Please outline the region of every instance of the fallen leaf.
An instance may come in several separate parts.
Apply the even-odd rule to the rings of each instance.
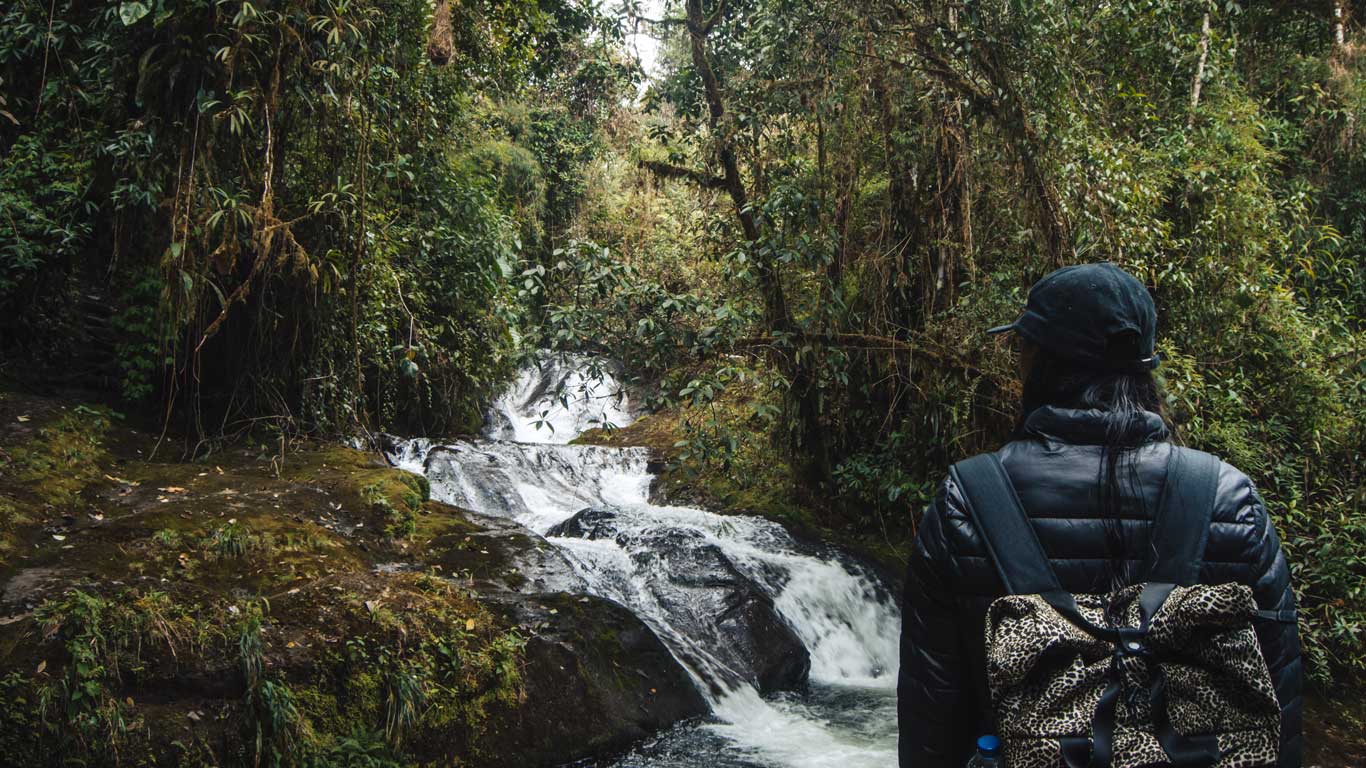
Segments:
[[[30,421],[30,417],[26,415],[21,415],[17,417],[17,421],[22,423]]]
[[[466,631],[474,631],[476,624],[475,619],[471,618],[466,620]]]
[[[365,608],[372,614],[380,607],[379,601],[370,600],[366,600],[364,603]]]
[[[160,491],[168,493],[183,493],[187,492],[187,489],[182,487],[176,486],[169,486],[160,488],[159,489]]]
[[[47,662],[44,660],[39,663],[36,669],[35,674],[42,674],[47,666]]]
[[[52,534],[52,538],[57,541],[64,541],[66,538],[66,536],[61,534]]]
[[[202,718],[197,711],[191,711],[186,714],[193,721],[197,722]]]
[[[293,648],[297,647],[297,643],[293,641],[290,641],[286,643],[286,648]]]
[[[125,701],[127,705],[131,707],[134,706],[134,699],[130,696],[126,697]]]

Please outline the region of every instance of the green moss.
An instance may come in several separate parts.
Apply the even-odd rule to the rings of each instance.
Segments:
[[[77,505],[80,493],[87,485],[101,476],[100,463],[108,457],[102,442],[110,427],[112,415],[107,409],[78,405],[38,430],[36,437],[12,449],[4,473],[32,492],[40,503],[59,509],[69,509]]]
[[[14,500],[0,495],[0,564],[3,564],[15,548],[14,534],[16,529],[21,526],[32,522],[33,518]]]
[[[60,546],[51,541],[27,554],[27,565],[90,580],[42,603],[34,622],[0,626],[0,655],[12,669],[28,670],[0,681],[0,745],[7,755],[32,755],[31,765],[67,760],[97,765],[116,746],[122,764],[222,764],[236,761],[321,766],[355,758],[379,766],[468,759],[494,715],[521,702],[523,638],[501,625],[471,592],[446,579],[411,573],[376,573],[364,533],[347,536],[329,528],[382,512],[389,534],[407,535],[406,557],[420,561],[454,550],[470,568],[506,570],[507,547],[530,544],[487,538],[457,511],[428,501],[429,489],[422,478],[381,465],[373,455],[334,446],[300,443],[280,461],[233,449],[196,463],[148,461],[133,452],[151,440],[120,431],[94,469],[120,477],[99,490],[100,522],[83,522]],[[206,701],[184,679],[244,680],[246,690]],[[0,500],[30,497],[11,472]],[[159,591],[113,586],[142,578],[156,579]]]
[[[77,405],[71,408],[53,408],[35,418],[44,423],[33,432],[32,436],[12,446],[0,446],[0,521],[0,565],[15,548],[20,529],[40,521],[46,514],[55,511],[71,515],[82,505],[81,496],[87,487],[102,477],[101,463],[108,459],[104,443],[113,415],[108,409]]]
[[[354,723],[345,718],[335,693],[323,689],[320,684],[293,687],[293,696],[297,710],[310,725],[314,733],[318,735],[319,740],[324,742],[334,735],[348,734]]]
[[[331,486],[343,504],[358,504],[369,512],[373,523],[391,539],[408,541],[416,533],[418,516],[423,513],[430,496],[430,485],[425,477],[388,467],[374,455],[340,446],[327,444],[312,444],[301,450],[295,450],[284,458],[281,479]]]

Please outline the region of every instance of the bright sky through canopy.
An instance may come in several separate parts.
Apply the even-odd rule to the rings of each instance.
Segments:
[[[633,33],[626,36],[626,46],[639,60],[643,71],[647,80],[653,76],[660,43],[658,39],[652,35],[653,30],[646,25],[642,24],[638,33]],[[661,18],[664,11],[664,0],[641,0],[638,7],[640,14],[646,18],[655,19]]]

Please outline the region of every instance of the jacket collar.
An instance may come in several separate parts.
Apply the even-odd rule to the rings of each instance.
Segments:
[[[1074,444],[1102,445],[1106,442],[1106,412],[1098,409],[1075,409],[1052,406],[1043,406],[1036,409],[1025,418],[1022,430],[1027,434]],[[1170,432],[1159,414],[1144,411],[1135,418],[1126,431],[1124,444],[1139,445],[1167,440]]]

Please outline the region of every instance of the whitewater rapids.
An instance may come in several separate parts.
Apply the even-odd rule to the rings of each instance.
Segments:
[[[589,357],[540,355],[491,406],[483,439],[444,441],[417,439],[397,444],[390,457],[399,467],[428,476],[435,499],[485,514],[510,518],[544,536],[561,548],[593,594],[624,604],[651,627],[690,673],[714,712],[705,723],[681,726],[607,765],[677,767],[885,768],[896,763],[895,689],[900,618],[896,602],[873,573],[837,553],[797,542],[782,526],[765,519],[649,503],[650,475],[646,449],[567,445],[591,427],[629,425],[635,414],[613,366]],[[763,592],[810,655],[809,684],[803,692],[760,696],[751,675],[714,621],[715,598],[706,579],[680,580],[678,572],[698,557],[711,560]],[[594,511],[594,537],[555,535],[582,510]]]

